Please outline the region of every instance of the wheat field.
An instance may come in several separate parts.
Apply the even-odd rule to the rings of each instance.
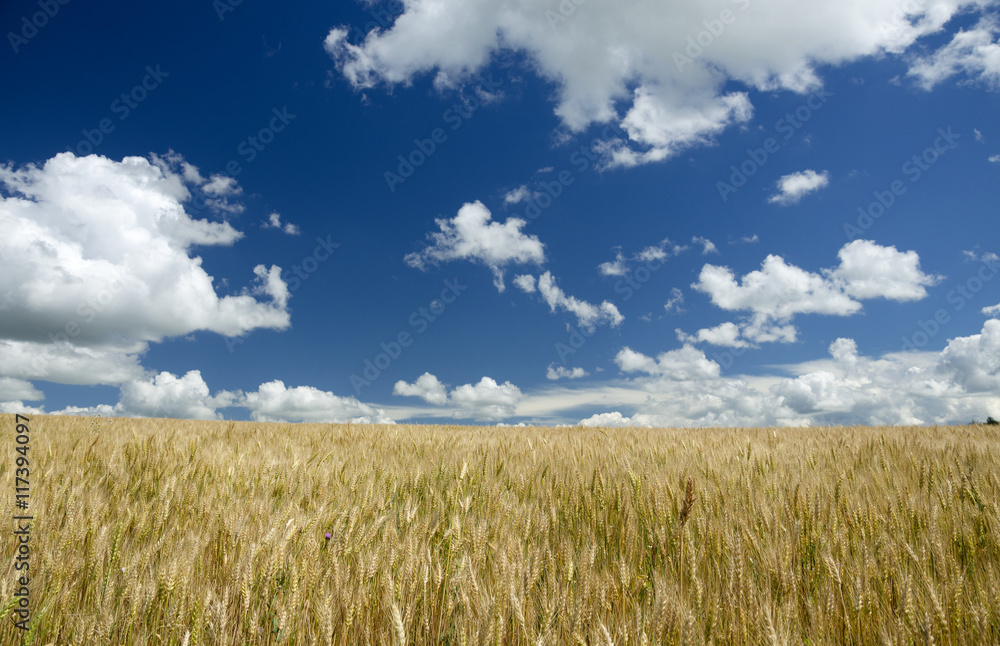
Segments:
[[[330,425],[37,416],[31,418],[31,538],[29,631],[17,629],[13,536],[4,531],[4,570],[0,586],[0,641],[5,644],[532,644],[1000,644],[1000,551],[997,538],[1000,446],[995,426],[687,429],[620,429]],[[0,476],[14,511],[14,415],[1,415]]]

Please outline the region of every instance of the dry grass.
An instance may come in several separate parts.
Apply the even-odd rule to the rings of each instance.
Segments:
[[[26,635],[12,626],[13,560],[6,560],[0,582],[0,642],[7,644],[681,644],[1000,644],[1000,552],[998,548],[998,444],[995,427],[635,430],[303,425],[120,419],[96,432],[88,419],[33,416],[31,513],[36,514],[31,569],[32,630]],[[0,479],[13,501],[14,416],[2,415]],[[3,532],[5,555],[14,553],[11,533]]]

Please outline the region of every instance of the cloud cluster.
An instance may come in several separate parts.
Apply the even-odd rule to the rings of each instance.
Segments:
[[[902,54],[921,37],[936,33],[956,14],[974,11],[984,16],[975,28],[956,35],[948,45],[914,61],[910,74],[927,88],[957,73],[994,84],[997,75],[994,0],[930,0],[902,4],[897,0],[847,0],[822,6],[790,0],[683,1],[631,4],[602,0],[574,3],[568,15],[553,4],[488,0],[471,4],[462,0],[411,0],[390,28],[371,31],[360,45],[348,41],[349,27],[331,29],[324,43],[338,70],[355,88],[370,88],[380,83],[407,84],[422,74],[434,73],[438,88],[456,87],[487,66],[494,56],[506,51],[522,52],[530,69],[557,88],[555,113],[569,132],[581,132],[591,124],[615,122],[625,134],[601,145],[609,165],[630,166],[666,159],[690,147],[709,143],[728,126],[747,122],[754,112],[747,93],[728,89],[732,80],[759,90],[807,91],[821,84],[815,70],[872,56]]]
[[[262,228],[273,228],[278,229],[288,235],[300,235],[300,230],[298,226],[292,223],[282,223],[281,216],[278,212],[271,212],[268,216],[268,220],[262,224]]]
[[[263,383],[253,392],[219,390],[213,395],[199,370],[192,370],[180,377],[166,371],[120,383],[120,399],[115,405],[104,404],[88,407],[71,406],[61,410],[49,411],[54,414],[187,419],[221,419],[225,408],[243,408],[249,411],[252,419],[263,422],[367,423],[390,424],[395,423],[384,411],[361,402],[352,397],[340,397],[310,386],[287,387],[279,380]],[[0,380],[0,411],[44,413],[42,409],[16,408],[20,399],[41,400],[40,393],[30,391],[30,385],[9,380]]]
[[[547,367],[546,378],[553,381],[561,379],[577,379],[585,377],[589,375],[587,371],[581,367],[567,368],[563,366],[555,366],[551,364]]]
[[[545,263],[544,246],[536,236],[521,233],[527,221],[517,218],[509,218],[503,224],[491,220],[491,213],[480,201],[464,204],[453,219],[435,219],[440,231],[428,234],[432,244],[418,252],[413,252],[405,256],[405,262],[415,268],[424,269],[428,264],[456,260],[466,260],[483,264],[493,272],[495,285],[501,293],[505,289],[503,268],[508,264]]]
[[[839,338],[829,346],[829,358],[782,367],[791,377],[720,377],[718,364],[690,346],[664,353],[656,360],[626,347],[615,358],[623,373],[641,372],[651,376],[632,379],[630,386],[643,389],[648,396],[630,418],[617,411],[607,411],[581,421],[585,425],[698,426],[857,424],[934,424],[965,423],[1000,410],[1000,319],[986,320],[980,333],[951,339],[942,352],[889,353],[877,359],[860,355],[854,340]]]
[[[598,272],[603,276],[621,277],[627,275],[631,270],[632,265],[638,263],[646,263],[661,262],[673,256],[677,256],[689,247],[672,243],[669,239],[665,239],[659,243],[644,248],[639,252],[626,257],[620,250],[616,251],[615,260],[602,263],[598,266]]]
[[[689,341],[705,341],[739,348],[748,342],[795,342],[797,331],[790,321],[798,314],[822,314],[844,316],[855,314],[862,309],[861,300],[879,298],[900,301],[920,300],[926,296],[926,287],[936,284],[942,278],[921,272],[918,254],[914,251],[900,252],[894,246],[885,247],[868,240],[856,240],[844,245],[838,252],[840,265],[814,273],[787,263],[780,255],[768,255],[759,270],[752,271],[738,280],[731,268],[705,264],[693,288],[708,295],[714,305],[728,311],[743,311],[749,314],[739,324],[739,335],[734,334],[734,323],[701,330],[691,336],[678,331],[679,339]]]
[[[243,236],[227,222],[194,217],[185,210],[193,195],[208,196],[214,212],[241,210],[225,200],[240,193],[232,178],[206,178],[174,152],[162,157],[126,157],[120,162],[96,155],[78,157],[66,151],[39,165],[17,168],[0,164],[0,224],[5,271],[0,274],[0,294],[6,294],[6,309],[0,321],[0,344],[4,349],[0,374],[70,383],[117,383],[138,376],[137,358],[150,343],[203,330],[234,337],[258,328],[283,329],[289,327],[288,292],[278,267],[255,266],[253,282],[238,295],[219,296],[193,247],[232,245]],[[27,360],[15,367],[14,357]]]
[[[393,394],[404,396],[415,396],[437,406],[451,405],[454,409],[452,416],[456,418],[471,418],[477,421],[499,421],[514,415],[518,404],[524,398],[520,389],[509,381],[499,384],[493,379],[485,376],[476,384],[465,384],[452,389],[449,395],[446,391],[446,386],[432,373],[424,373],[412,384],[400,380],[394,385]]]
[[[395,423],[383,411],[361,402],[353,397],[339,397],[328,391],[324,391],[311,386],[286,387],[281,380],[274,380],[260,385],[257,391],[246,393],[238,398],[237,405],[250,410],[252,419],[264,422],[332,422],[343,423],[349,421],[365,424],[390,424]]]

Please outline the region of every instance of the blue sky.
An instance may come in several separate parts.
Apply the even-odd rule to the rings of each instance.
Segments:
[[[158,4],[110,3],[97,13],[77,2],[37,1],[0,4],[0,69],[4,90],[0,113],[0,411],[291,421],[685,426],[962,423],[1000,414],[1000,269],[997,205],[1000,197],[1000,2],[854,0],[833,5],[759,0],[641,4],[594,0],[305,3],[294,8],[228,0]]]

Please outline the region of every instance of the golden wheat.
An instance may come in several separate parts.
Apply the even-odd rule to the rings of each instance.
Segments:
[[[14,628],[16,561],[8,556],[0,585],[0,644],[551,644],[1000,643],[999,443],[994,427],[739,429],[636,429],[415,427],[116,419],[103,427],[75,417],[32,417],[31,490],[30,632]],[[0,415],[0,482],[14,489],[12,415]],[[15,542],[4,533],[5,554],[14,555]]]

